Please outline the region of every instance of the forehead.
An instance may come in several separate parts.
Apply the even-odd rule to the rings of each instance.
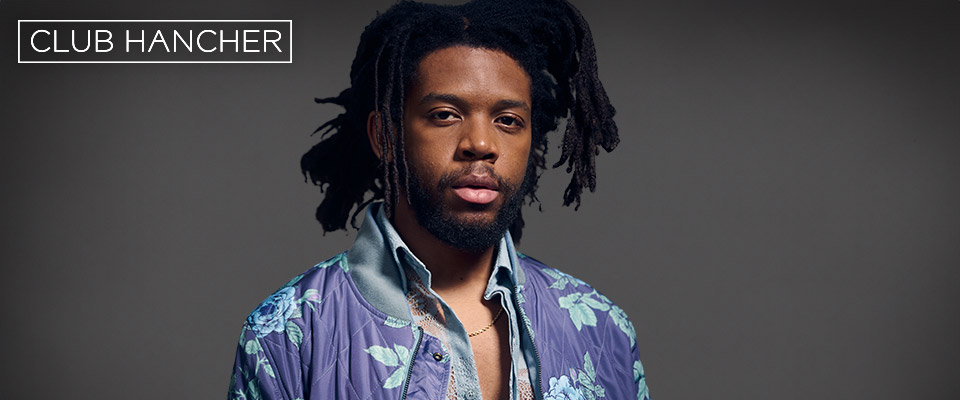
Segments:
[[[441,49],[429,53],[419,62],[410,93],[415,99],[427,94],[455,94],[459,96],[475,96],[478,100],[491,97],[494,101],[503,100],[515,100],[530,103],[531,82],[529,76],[517,61],[502,51],[482,48],[462,46],[454,46]]]

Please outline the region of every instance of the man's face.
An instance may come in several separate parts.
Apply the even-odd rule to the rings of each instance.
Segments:
[[[404,115],[404,146],[410,173],[410,198],[418,222],[435,236],[454,247],[466,250],[483,250],[496,243],[516,217],[527,189],[527,168],[531,145],[531,106],[530,79],[519,64],[502,51],[456,46],[430,52],[419,64],[416,77],[406,96]]]

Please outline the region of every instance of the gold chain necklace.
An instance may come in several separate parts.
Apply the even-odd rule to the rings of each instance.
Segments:
[[[497,321],[502,313],[503,309],[501,307],[497,314],[494,318],[492,322],[485,327],[481,329],[474,332],[468,333],[468,337],[473,337],[481,334],[486,331],[494,325]]]

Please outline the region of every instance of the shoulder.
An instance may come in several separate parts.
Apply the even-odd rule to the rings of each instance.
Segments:
[[[587,328],[597,328],[605,330],[609,327],[614,327],[621,334],[620,339],[625,341],[630,348],[636,346],[636,332],[626,313],[609,298],[589,284],[571,275],[543,263],[532,257],[517,252],[518,259],[526,277],[522,292],[528,298],[535,297],[537,309],[548,312],[553,311],[562,319],[566,319],[566,323],[560,326],[582,333]]]
[[[346,300],[349,296],[343,296],[341,292],[349,290],[349,277],[346,253],[340,253],[312,267],[291,279],[256,306],[245,320],[244,331],[250,331],[259,339],[274,342],[287,342],[285,347],[299,349],[304,335],[303,327],[307,321],[319,319],[322,314],[322,304],[326,298],[333,296]]]
[[[280,290],[291,288],[302,291],[310,290],[323,291],[328,291],[346,282],[349,278],[349,266],[347,261],[346,252],[342,252],[324,261],[317,264],[289,280]]]
[[[591,287],[581,280],[557,269],[549,266],[538,260],[528,255],[517,252],[517,258],[524,273],[526,282],[538,287],[546,284],[548,288],[561,290],[565,290],[568,286],[571,288],[577,288],[581,286],[592,289]]]
[[[635,346],[636,335],[633,325],[623,310],[610,299],[589,284],[578,278],[547,265],[532,257],[518,252],[518,260],[525,274],[524,291],[527,297],[536,296],[541,309],[555,309],[569,318],[569,323],[578,331],[582,331],[586,327],[597,327],[605,325],[615,326],[629,342],[629,346]]]
[[[647,397],[643,368],[640,362],[634,326],[624,311],[606,296],[584,281],[545,264],[529,256],[518,253],[518,260],[525,276],[520,292],[526,312],[530,317],[527,322],[534,332],[534,340],[540,350],[544,389],[548,398],[559,396],[566,391],[574,391],[590,398],[602,397],[613,398],[643,398]]]
[[[305,390],[316,387],[325,390],[345,390],[338,377],[345,371],[363,379],[385,375],[386,366],[380,366],[376,373],[369,373],[374,367],[350,369],[351,360],[363,359],[373,351],[398,343],[408,348],[413,340],[412,329],[378,312],[362,299],[349,273],[350,267],[344,252],[312,267],[296,276],[263,300],[245,319],[238,345],[231,391],[238,398],[302,398]]]

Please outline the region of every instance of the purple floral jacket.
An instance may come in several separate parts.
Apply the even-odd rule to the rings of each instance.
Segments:
[[[257,307],[243,326],[227,399],[445,399],[450,364],[436,355],[445,352],[438,340],[411,323],[404,295],[398,285],[382,285],[386,281],[399,281],[397,269],[386,251],[368,251],[385,246],[369,211],[352,250],[332,257],[294,278]],[[518,267],[515,305],[523,322],[523,340],[531,340],[536,351],[535,397],[549,400],[588,399],[649,399],[633,327],[622,309],[582,281],[519,253],[508,244],[512,261]],[[382,287],[397,287],[396,293]]]

